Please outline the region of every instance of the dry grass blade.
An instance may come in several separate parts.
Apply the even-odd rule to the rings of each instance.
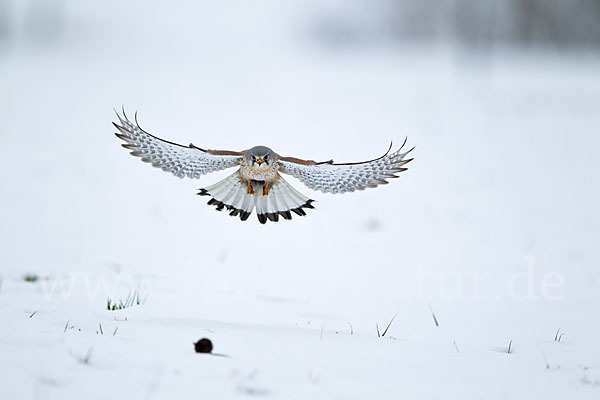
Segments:
[[[430,303],[429,305],[430,311],[433,318],[434,322],[437,328],[438,326],[439,328],[439,323],[432,307]]]
[[[397,315],[394,315],[388,324],[386,328],[382,334],[382,337],[384,337],[388,331],[396,316]]]
[[[376,324],[376,328],[378,337],[384,337],[388,331],[391,325],[396,317],[397,314],[395,314],[392,318],[383,332],[381,334],[377,322]]]
[[[564,334],[564,332],[559,332],[562,330],[559,328],[556,333],[555,336],[554,341],[559,342],[560,342]]]

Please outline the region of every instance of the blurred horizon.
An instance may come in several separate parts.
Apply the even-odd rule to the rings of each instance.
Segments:
[[[419,44],[424,46],[441,43],[478,51],[489,49],[495,46],[519,48],[536,48],[550,51],[567,49],[596,50],[600,45],[600,3],[594,0],[574,0],[566,2],[559,0],[406,0],[402,1],[388,0],[369,1],[365,0],[343,1],[307,1],[298,9],[298,2],[290,1],[282,2],[275,8],[301,11],[296,21],[305,38],[316,41],[322,45],[347,48],[368,46],[378,43],[393,45]],[[0,0],[0,49],[8,50],[23,45],[50,45],[68,40],[72,34],[90,32],[101,18],[80,13],[86,9],[92,10],[103,5],[92,3],[78,4],[63,0]],[[140,6],[135,8],[142,14],[152,7],[152,2],[129,2]],[[181,8],[192,4],[191,12],[197,5],[193,2],[172,2],[171,8]],[[117,7],[114,20],[119,21]],[[256,4],[269,5],[268,0]],[[199,7],[210,12],[211,8]],[[110,2],[102,4],[110,7]]]

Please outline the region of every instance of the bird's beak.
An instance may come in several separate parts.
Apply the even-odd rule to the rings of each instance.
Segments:
[[[261,158],[257,157],[255,161],[259,166],[263,163],[265,162],[264,159],[265,158]]]

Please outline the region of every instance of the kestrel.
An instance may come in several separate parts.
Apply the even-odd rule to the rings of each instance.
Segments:
[[[115,135],[127,143],[121,145],[130,150],[132,155],[180,178],[198,178],[202,175],[227,168],[239,167],[234,173],[213,185],[199,189],[198,195],[211,197],[207,204],[216,206],[217,211],[227,210],[231,216],[239,216],[240,220],[246,221],[255,208],[259,222],[264,224],[269,220],[277,223],[280,217],[290,220],[293,213],[302,216],[306,215],[304,209],[312,209],[314,201],[293,188],[279,173],[288,174],[298,179],[308,187],[326,193],[343,193],[371,188],[388,183],[386,179],[399,177],[396,174],[406,170],[404,165],[413,160],[404,158],[413,148],[401,153],[406,141],[397,151],[390,153],[391,146],[383,156],[369,161],[350,163],[318,162],[291,157],[282,157],[266,146],[257,146],[243,151],[205,150],[192,144],[185,146],[161,139],[143,130],[138,124],[136,113],[135,124],[128,119],[123,109],[123,117],[117,113],[119,124],[113,123],[119,132]]]

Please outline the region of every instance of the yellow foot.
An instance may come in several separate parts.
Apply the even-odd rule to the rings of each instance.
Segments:
[[[251,180],[248,180],[247,183],[248,185],[247,194],[254,194],[253,188],[252,185]]]
[[[269,192],[269,184],[265,182],[264,186],[263,187],[263,196],[268,196]]]

